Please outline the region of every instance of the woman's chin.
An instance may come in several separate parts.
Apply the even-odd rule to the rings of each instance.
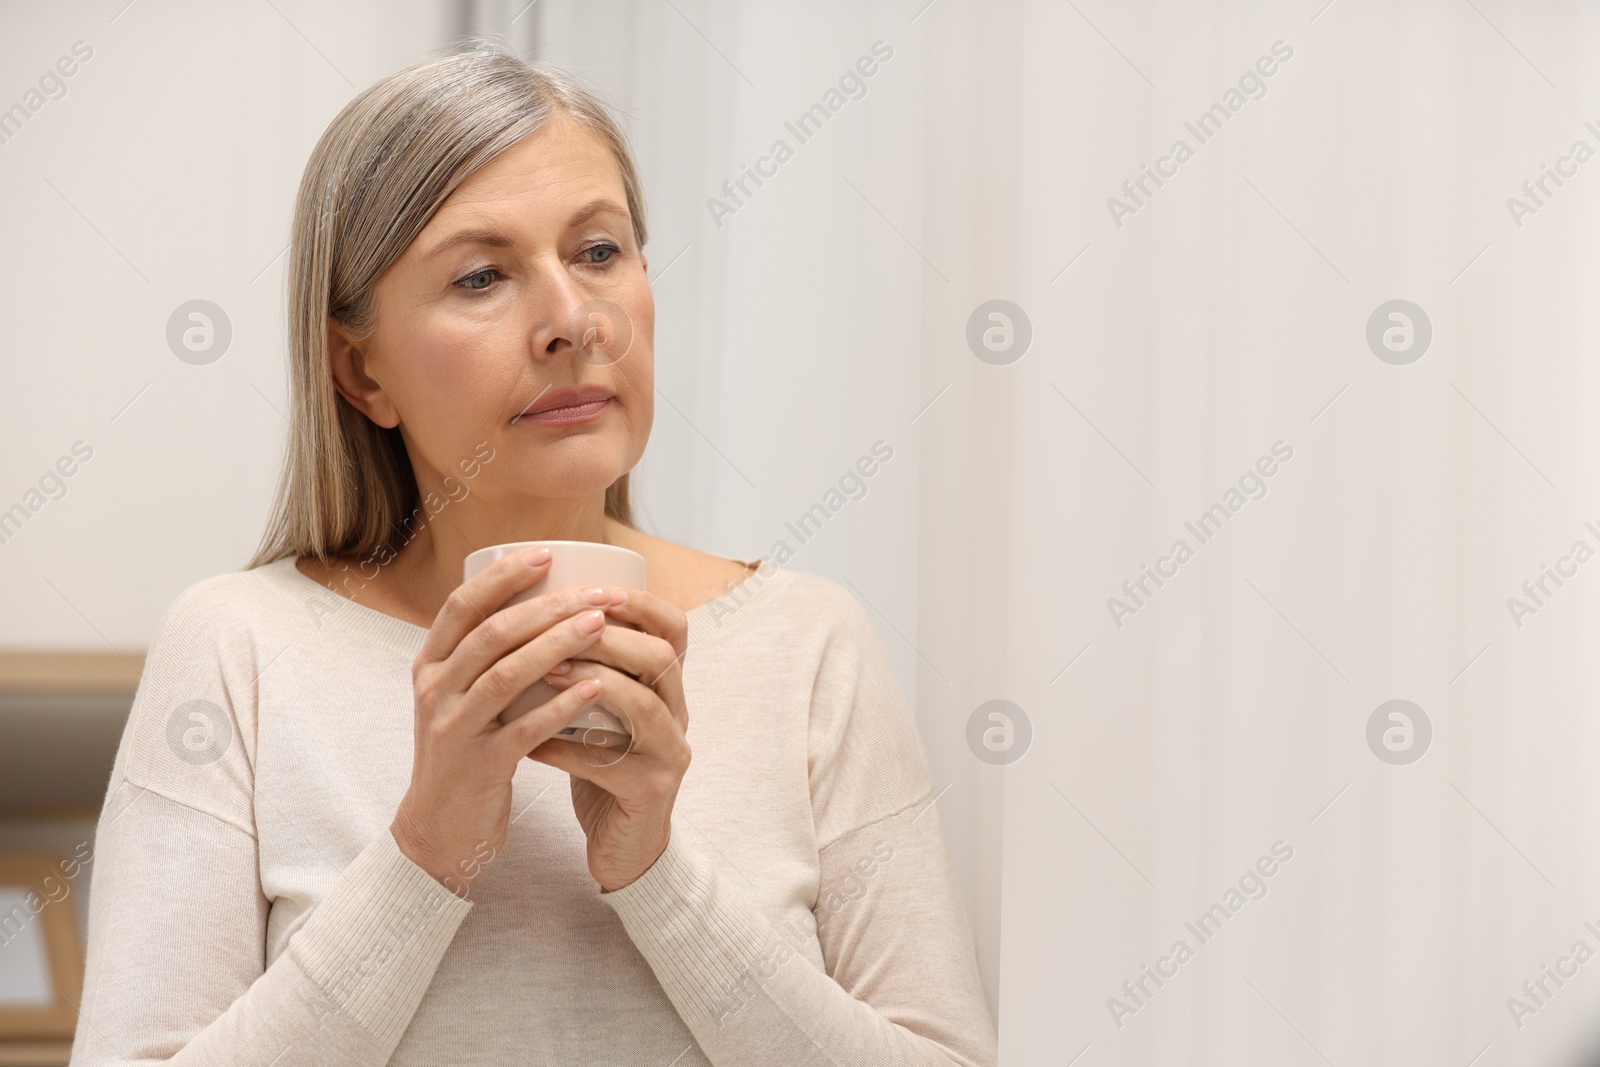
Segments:
[[[588,497],[606,490],[628,471],[628,466],[621,461],[621,457],[609,457],[608,459],[578,464],[562,463],[559,472],[551,470],[549,465],[539,469],[540,477],[535,484],[525,485],[525,491],[530,495],[551,499],[574,499]],[[539,459],[530,462],[543,464]]]

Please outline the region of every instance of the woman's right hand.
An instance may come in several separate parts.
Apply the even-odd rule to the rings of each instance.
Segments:
[[[550,563],[547,549],[540,560],[530,563],[519,552],[497,561],[453,590],[438,614],[412,667],[415,702],[414,759],[412,780],[389,829],[402,853],[462,898],[473,879],[503,846],[508,831],[513,777],[527,753],[559,732],[600,694],[597,679],[573,687],[504,725],[497,720],[501,711],[555,665],[586,650],[603,630],[609,593],[590,601],[582,588],[549,593],[503,608],[506,601],[544,576]]]

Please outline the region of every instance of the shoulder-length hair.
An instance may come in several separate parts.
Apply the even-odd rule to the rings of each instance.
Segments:
[[[343,398],[334,387],[329,357],[327,319],[333,315],[360,339],[376,329],[374,287],[454,191],[476,170],[556,117],[568,117],[600,136],[617,160],[638,247],[646,243],[645,203],[636,169],[620,127],[593,94],[556,68],[486,46],[419,63],[387,76],[351,100],[324,131],[307,164],[296,196],[288,260],[287,329],[291,381],[290,428],[274,504],[261,542],[246,570],[292,555],[332,563],[339,556],[392,555],[425,511],[399,428],[380,428]],[[605,493],[605,515],[633,526],[626,472]]]

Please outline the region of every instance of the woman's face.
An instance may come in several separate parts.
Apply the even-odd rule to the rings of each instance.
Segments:
[[[370,378],[361,409],[380,425],[400,427],[424,494],[448,475],[461,484],[464,464],[492,456],[472,477],[471,491],[485,500],[590,499],[636,465],[644,450],[653,420],[653,301],[617,164],[601,138],[557,113],[556,119],[482,167],[458,188],[376,286],[376,330],[365,342],[355,341],[360,371],[339,378]],[[598,407],[532,414],[578,388],[612,395]],[[330,323],[337,368],[344,328]]]

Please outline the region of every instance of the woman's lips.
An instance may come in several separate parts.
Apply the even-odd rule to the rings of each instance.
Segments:
[[[548,409],[534,414],[522,415],[518,421],[531,421],[548,425],[562,425],[585,422],[596,418],[607,409],[613,398],[608,397],[604,399],[576,405]]]

